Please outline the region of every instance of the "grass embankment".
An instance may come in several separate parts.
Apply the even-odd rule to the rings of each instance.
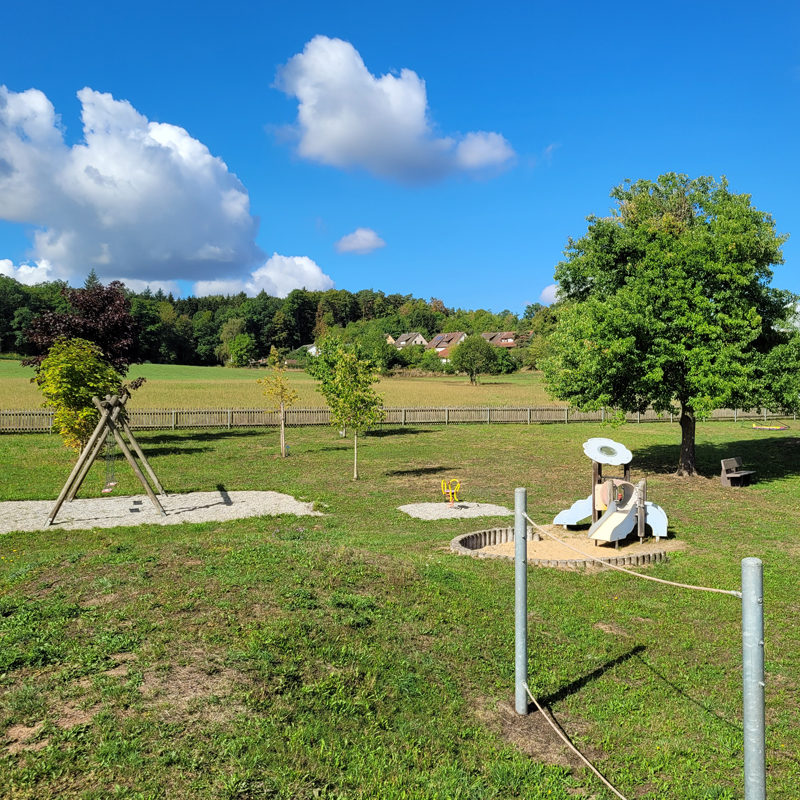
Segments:
[[[198,367],[149,364],[132,366],[128,379],[145,376],[148,382],[135,393],[129,405],[133,408],[240,408],[264,407],[265,399],[256,379],[267,374],[267,370],[236,369],[219,367]],[[385,394],[385,404],[390,407],[503,406],[551,405],[539,373],[520,373],[507,376],[486,376],[477,387],[471,386],[466,378],[453,376],[425,377],[395,377],[382,379],[376,389]],[[11,409],[38,408],[42,402],[41,392],[30,382],[34,370],[20,367],[19,362],[0,361],[0,408]],[[315,389],[316,382],[304,372],[288,372],[289,379],[299,396],[297,407],[324,406],[324,399]]]
[[[688,546],[648,573],[681,582],[739,588],[741,558],[757,554],[765,563],[769,791],[772,798],[795,798],[800,780],[798,579],[800,513],[800,440],[790,431],[768,435],[726,422],[698,427],[700,480],[675,479],[679,426],[649,424],[612,431],[600,426],[472,426],[397,430],[366,438],[359,450],[363,481],[350,482],[351,444],[327,429],[291,430],[292,457],[278,460],[276,431],[141,433],[141,440],[168,491],[270,489],[316,501],[325,518],[262,518],[222,524],[11,534],[0,538],[0,733],[7,745],[0,763],[0,793],[13,798],[257,798],[507,798],[612,797],[586,771],[544,766],[509,742],[516,740],[542,758],[552,740],[543,722],[516,720],[497,703],[513,702],[513,566],[452,556],[446,545],[458,533],[510,522],[510,518],[440,522],[416,521],[395,510],[403,502],[439,500],[441,477],[460,477],[465,500],[511,504],[515,485],[528,485],[530,513],[544,522],[587,492],[591,471],[580,445],[589,436],[613,435],[633,449],[633,480],[648,475],[649,497],[668,511],[671,532]],[[529,582],[530,685],[570,734],[628,798],[729,799],[742,796],[741,658],[740,605],[736,598],[680,591],[612,572],[592,575],[533,568]],[[0,436],[3,499],[54,498],[70,470],[70,456],[53,436]],[[758,471],[758,483],[747,490],[724,490],[716,479],[720,459],[735,454]],[[99,464],[85,491],[98,496],[106,474]],[[122,494],[137,489],[126,466],[117,466]]]

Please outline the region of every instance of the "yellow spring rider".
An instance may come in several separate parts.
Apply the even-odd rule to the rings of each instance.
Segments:
[[[442,494],[449,498],[449,506],[452,507],[454,503],[458,502],[457,493],[460,489],[460,482],[456,479],[447,480],[443,479],[441,483]]]

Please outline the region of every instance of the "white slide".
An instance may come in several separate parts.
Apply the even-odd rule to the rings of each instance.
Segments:
[[[561,511],[554,519],[552,524],[565,526],[572,525],[576,525],[588,517],[592,516],[592,502],[593,498],[591,494],[588,498],[577,500],[569,509]]]
[[[619,510],[615,502],[610,503],[607,510],[599,520],[590,527],[588,537],[600,541],[613,542],[624,539],[632,532],[636,523],[636,515],[637,507],[635,501]]]
[[[645,502],[645,516],[646,524],[650,525],[653,536],[657,539],[667,537],[668,519],[666,514],[662,508],[655,503]]]

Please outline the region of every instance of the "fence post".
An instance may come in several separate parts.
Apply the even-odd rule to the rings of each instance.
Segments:
[[[176,412],[174,409],[171,413],[172,421],[172,430],[176,430]]]
[[[568,407],[565,407],[564,412],[565,420],[564,418],[565,424],[568,424]]]
[[[487,421],[486,419],[487,424],[490,424],[490,415],[491,409],[489,408],[487,408]]]
[[[531,423],[531,409],[529,406],[527,409],[527,424],[530,425]]]
[[[528,702],[525,686],[527,682],[527,521],[525,516],[527,509],[527,490],[523,488],[515,488],[515,663],[515,711],[521,715],[528,715]]]
[[[605,409],[603,406],[601,409],[601,421],[604,422],[605,420]]]
[[[745,800],[766,800],[764,665],[763,567],[761,559],[751,557],[742,560],[742,625],[743,647],[743,692],[744,762]]]
[[[229,408],[227,411],[227,428],[230,429],[231,427],[231,411]]]
[[[402,419],[401,423],[404,427],[406,423],[406,409],[404,406],[402,409]]]
[[[449,408],[445,408],[445,424],[448,425],[449,423]]]
[[[736,408],[734,410],[734,421],[737,422],[738,420],[738,412]]]
[[[48,433],[52,435],[53,422],[54,412],[50,412],[49,415],[49,428]]]
[[[765,407],[763,411],[764,420],[765,424],[767,421],[767,410]]]
[[[637,424],[641,423],[640,422],[640,416],[641,416],[639,411],[637,411]]]

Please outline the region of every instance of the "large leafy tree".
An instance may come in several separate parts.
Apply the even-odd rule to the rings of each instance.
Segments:
[[[373,385],[378,379],[373,363],[361,353],[358,345],[347,345],[337,338],[327,336],[319,343],[319,355],[310,362],[308,371],[319,383],[317,390],[322,393],[331,411],[331,424],[338,429],[352,429],[354,434],[354,463],[353,480],[358,480],[358,433],[380,422],[384,415],[382,404],[383,396],[374,392]]]
[[[603,407],[640,412],[650,405],[659,412],[679,412],[682,436],[678,474],[695,475],[695,423],[720,407],[797,408],[800,370],[800,341],[789,323],[797,300],[791,293],[770,287],[772,266],[783,262],[781,246],[787,237],[777,234],[772,216],[753,207],[749,194],[732,194],[725,179],[697,178],[671,173],[652,181],[625,182],[610,193],[616,204],[609,218],[589,217],[586,235],[568,242],[565,259],[555,268],[562,304],[557,327],[550,340],[552,354],[543,365],[551,394],[586,411]]]
[[[490,373],[496,371],[497,365],[497,355],[494,346],[481,336],[474,334],[466,338],[454,348],[451,358],[452,367],[459,372],[467,372],[471,385],[478,385],[478,375],[482,373]]]
[[[130,364],[140,360],[138,336],[138,325],[131,314],[129,301],[125,293],[123,284],[115,281],[106,286],[98,283],[83,289],[61,288],[61,294],[68,304],[68,310],[46,312],[32,320],[26,336],[36,349],[38,354],[26,360],[26,364],[39,366],[55,342],[61,339],[79,338],[95,343],[100,349],[104,360],[124,375]]]

